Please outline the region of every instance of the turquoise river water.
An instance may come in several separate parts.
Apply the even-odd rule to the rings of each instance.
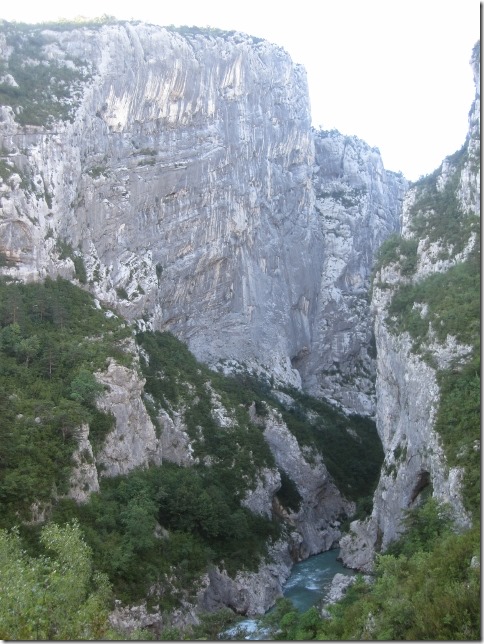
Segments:
[[[356,573],[344,567],[337,559],[339,553],[339,549],[333,549],[307,559],[294,565],[283,590],[284,597],[289,598],[297,609],[303,612],[323,599],[330,587],[334,575],[338,573],[352,575]],[[264,631],[259,627],[258,620],[254,618],[241,621],[235,627],[220,635],[220,639],[229,640],[237,634],[237,639],[254,640],[265,640]]]

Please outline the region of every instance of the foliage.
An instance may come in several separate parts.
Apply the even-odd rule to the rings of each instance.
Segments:
[[[260,427],[252,422],[248,410],[254,402],[260,414],[265,413],[267,398],[273,403],[268,385],[242,374],[235,378],[227,378],[198,363],[184,345],[169,334],[145,333],[137,337],[143,349],[142,369],[147,380],[146,391],[156,417],[158,407],[183,410],[198,465],[184,469],[168,463],[121,477],[101,479],[101,489],[83,506],[57,496],[66,493],[73,451],[77,443],[77,430],[82,422],[89,422],[92,445],[98,450],[114,418],[96,409],[95,401],[101,390],[92,373],[105,367],[109,354],[121,362],[126,361],[119,345],[131,331],[118,319],[95,307],[91,296],[63,280],[27,285],[4,282],[0,283],[0,372],[4,385],[0,395],[0,404],[6,423],[2,428],[3,451],[0,457],[0,489],[3,525],[12,526],[18,513],[28,519],[33,501],[51,505],[50,514],[59,525],[76,516],[89,543],[96,568],[107,574],[119,597],[129,602],[146,596],[148,588],[154,585],[162,592],[157,599],[165,610],[176,605],[182,595],[210,564],[223,565],[231,575],[241,569],[255,569],[266,554],[267,544],[280,536],[280,525],[252,514],[239,503],[256,482],[256,475],[261,467],[276,467]],[[288,506],[296,507],[300,501],[299,492],[284,472],[280,495]],[[37,527],[22,526],[22,533],[33,554],[38,554]],[[222,405],[227,417],[223,426],[213,416],[213,406]]]
[[[447,162],[453,166],[453,173],[446,181],[443,187],[438,183],[441,172],[441,167],[430,175],[422,178],[415,183],[416,197],[409,213],[411,220],[410,228],[414,237],[421,240],[426,239],[430,242],[438,242],[446,249],[444,253],[445,257],[452,257],[463,250],[472,232],[478,232],[479,224],[479,217],[473,214],[464,212],[461,207],[458,198],[458,188],[462,170],[468,158],[467,142],[454,154],[447,158]]]
[[[402,524],[404,531],[404,536],[393,542],[387,550],[387,554],[411,556],[419,551],[430,552],[443,535],[450,533],[452,528],[451,509],[448,505],[439,503],[435,498],[429,497],[421,506],[406,511]]]
[[[93,376],[94,371],[105,369],[108,355],[126,363],[126,357],[119,345],[130,331],[116,318],[106,318],[104,311],[95,307],[91,296],[64,280],[56,281],[48,280],[43,284],[23,284],[0,282],[0,435],[2,449],[0,455],[0,526],[9,527],[20,518],[29,518],[31,504],[35,502],[49,503],[58,494],[66,493],[71,467],[71,457],[77,445],[77,432],[82,423],[92,423],[92,438],[96,448],[112,425],[112,417],[96,409],[94,403],[102,389]]]
[[[102,639],[115,636],[110,630],[108,620],[109,603],[111,591],[107,578],[93,569],[91,551],[84,541],[78,523],[74,522],[63,527],[50,523],[42,529],[40,540],[45,552],[34,558],[24,551],[17,531],[0,530],[0,590],[2,599],[0,603],[0,638],[7,640],[69,640]]]
[[[183,343],[169,333],[139,333],[137,340],[150,359],[141,359],[142,370],[147,382],[144,388],[157,404],[165,408],[184,409],[184,418],[194,451],[194,457],[203,462],[209,460],[212,471],[216,472],[217,479],[230,493],[242,498],[247,490],[256,484],[255,477],[259,467],[274,467],[274,459],[259,427],[251,422],[248,410],[254,399],[251,389],[241,388],[241,382],[220,375],[198,362]],[[221,427],[212,414],[213,396],[217,397],[229,415],[227,426]]]
[[[444,273],[433,273],[418,283],[401,286],[395,293],[389,306],[387,323],[398,332],[408,331],[414,340],[415,351],[419,349],[423,340],[429,340],[429,328],[440,343],[444,343],[448,335],[453,335],[460,343],[474,345],[478,342],[480,327],[480,255],[477,248],[466,261],[456,264]],[[425,312],[422,316],[421,308],[425,304]]]
[[[343,207],[348,208],[358,206],[362,198],[367,192],[366,187],[355,188],[342,188],[325,191],[320,190],[317,194],[317,199],[332,199],[336,202],[341,204]]]
[[[80,506],[69,500],[61,501],[54,511],[54,520],[60,523],[75,516],[79,522],[93,551],[93,559],[97,568],[106,573],[113,584],[117,596],[128,602],[145,598],[152,584],[161,584],[162,590],[160,605],[166,610],[176,604],[178,594],[193,586],[194,580],[212,563],[223,563],[231,574],[242,568],[255,569],[266,552],[266,541],[277,538],[279,533],[277,525],[249,513],[217,480],[216,475],[210,468],[198,467],[184,468],[168,463],[160,467],[134,471],[124,476],[102,479],[100,492],[91,495],[89,502]]]
[[[385,240],[379,248],[375,264],[374,272],[391,263],[397,263],[402,276],[411,276],[415,272],[417,265],[417,259],[418,239],[408,238],[404,238],[395,233]]]
[[[87,275],[83,258],[79,251],[78,252],[74,251],[71,244],[62,239],[58,239],[56,245],[57,250],[59,254],[59,259],[65,259],[70,258],[74,265],[75,275],[81,284],[87,284]]]
[[[240,618],[236,616],[232,610],[228,608],[224,608],[213,613],[200,613],[198,616],[200,620],[199,624],[193,627],[191,635],[191,639],[199,640],[200,639],[207,639],[211,641],[217,640],[219,634],[232,627]]]
[[[16,170],[14,165],[12,161],[8,160],[0,159],[0,178],[3,182],[7,182],[8,179],[14,174]]]
[[[394,295],[390,304],[387,322],[394,331],[399,333],[407,331],[413,339],[413,351],[425,352],[425,343],[434,339],[444,344],[449,334],[460,343],[470,347],[471,351],[465,364],[460,364],[458,360],[447,369],[438,371],[438,381],[440,389],[440,403],[435,428],[441,437],[449,465],[463,467],[464,502],[468,510],[478,516],[480,505],[480,455],[479,450],[480,428],[480,254],[477,246],[466,260],[450,268],[444,273],[434,273],[416,284],[402,286]]]
[[[123,287],[118,287],[114,290],[116,290],[117,297],[120,299],[129,300],[129,296],[125,288]]]
[[[438,377],[441,394],[441,398],[435,428],[441,437],[449,465],[464,468],[463,479],[463,499],[465,507],[474,515],[474,520],[479,520],[481,509],[480,497],[481,469],[480,441],[481,433],[481,410],[480,353],[475,350],[473,359],[463,366],[441,372]]]
[[[103,390],[103,386],[97,381],[92,373],[86,369],[80,369],[71,383],[71,390],[70,397],[78,402],[93,405],[97,397]]]

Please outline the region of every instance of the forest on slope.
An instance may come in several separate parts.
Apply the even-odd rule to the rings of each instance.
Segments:
[[[91,494],[88,502],[80,505],[69,497],[70,478],[81,425],[87,423],[94,452],[80,454],[84,462],[92,462],[114,423],[113,416],[95,407],[103,386],[93,376],[113,358],[125,366],[133,363],[126,342],[136,333],[132,325],[97,305],[89,294],[61,278],[37,284],[23,284],[4,279],[1,284],[0,339],[2,442],[0,486],[2,542],[1,573],[3,596],[0,621],[3,639],[62,639],[116,636],[106,618],[114,597],[130,603],[145,599],[154,583],[161,583],[163,592],[149,601],[150,608],[168,613],[189,597],[199,576],[212,564],[222,561],[229,573],[255,569],[268,554],[267,547],[291,527],[283,521],[256,516],[240,503],[260,467],[274,466],[274,459],[258,425],[252,423],[247,410],[253,405],[262,419],[270,407],[278,409],[301,443],[321,451],[330,472],[347,497],[360,502],[361,513],[371,497],[382,460],[381,446],[372,421],[360,417],[349,418],[325,403],[291,391],[298,403],[287,409],[272,395],[270,385],[247,376],[227,377],[197,362],[184,345],[170,334],[146,332],[135,334],[142,356],[141,366],[146,382],[146,403],[156,423],[156,405],[182,406],[200,466],[184,467],[169,462],[135,470],[125,475],[101,478],[100,491]],[[221,429],[213,419],[207,381],[222,396],[226,409],[233,409],[238,421],[234,430]],[[292,479],[281,470],[282,485],[276,494],[282,507],[297,509],[302,499]],[[63,598],[66,579],[78,589],[69,600]],[[12,555],[20,552],[15,573],[12,569]]]

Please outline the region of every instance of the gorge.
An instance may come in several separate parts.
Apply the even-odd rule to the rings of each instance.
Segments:
[[[471,55],[477,90],[464,146],[431,175],[413,184],[385,169],[378,150],[353,137],[312,128],[305,72],[281,48],[243,33],[106,20],[97,23],[29,25],[0,23],[0,234],[2,399],[4,459],[0,499],[4,507],[3,530],[21,523],[31,549],[44,525],[76,520],[93,553],[94,566],[108,576],[116,601],[109,623],[120,632],[194,627],[203,615],[228,609],[239,615],[260,615],[274,604],[294,563],[339,544],[345,565],[371,574],[376,557],[401,535],[407,510],[421,507],[425,498],[451,503],[455,525],[464,532],[478,521],[479,435],[475,406],[479,329],[479,89],[479,46]],[[472,393],[464,418],[448,417],[461,388]]]

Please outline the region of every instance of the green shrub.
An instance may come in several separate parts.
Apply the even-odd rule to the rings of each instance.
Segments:
[[[407,239],[402,237],[398,234],[394,234],[385,240],[379,248],[375,264],[374,272],[391,263],[397,263],[402,275],[406,276],[410,276],[414,274],[417,266],[417,259],[418,239],[414,238]]]
[[[388,309],[387,323],[398,333],[408,331],[414,340],[414,347],[417,351],[424,340],[428,339],[430,325],[438,341],[444,343],[448,334],[453,335],[461,343],[474,345],[479,335],[480,327],[480,256],[477,247],[474,253],[465,261],[452,267],[444,273],[434,273],[417,283],[401,286],[394,294]],[[419,309],[415,304],[426,305],[427,313],[423,317]]]
[[[40,540],[46,553],[36,557],[29,556],[24,550],[18,532],[0,530],[0,587],[2,591],[2,600],[0,604],[0,638],[15,640],[68,640],[101,639],[118,636],[109,628],[108,614],[111,590],[106,576],[93,570],[90,550],[84,541],[78,524],[74,522],[63,527],[51,524],[42,529]]]

